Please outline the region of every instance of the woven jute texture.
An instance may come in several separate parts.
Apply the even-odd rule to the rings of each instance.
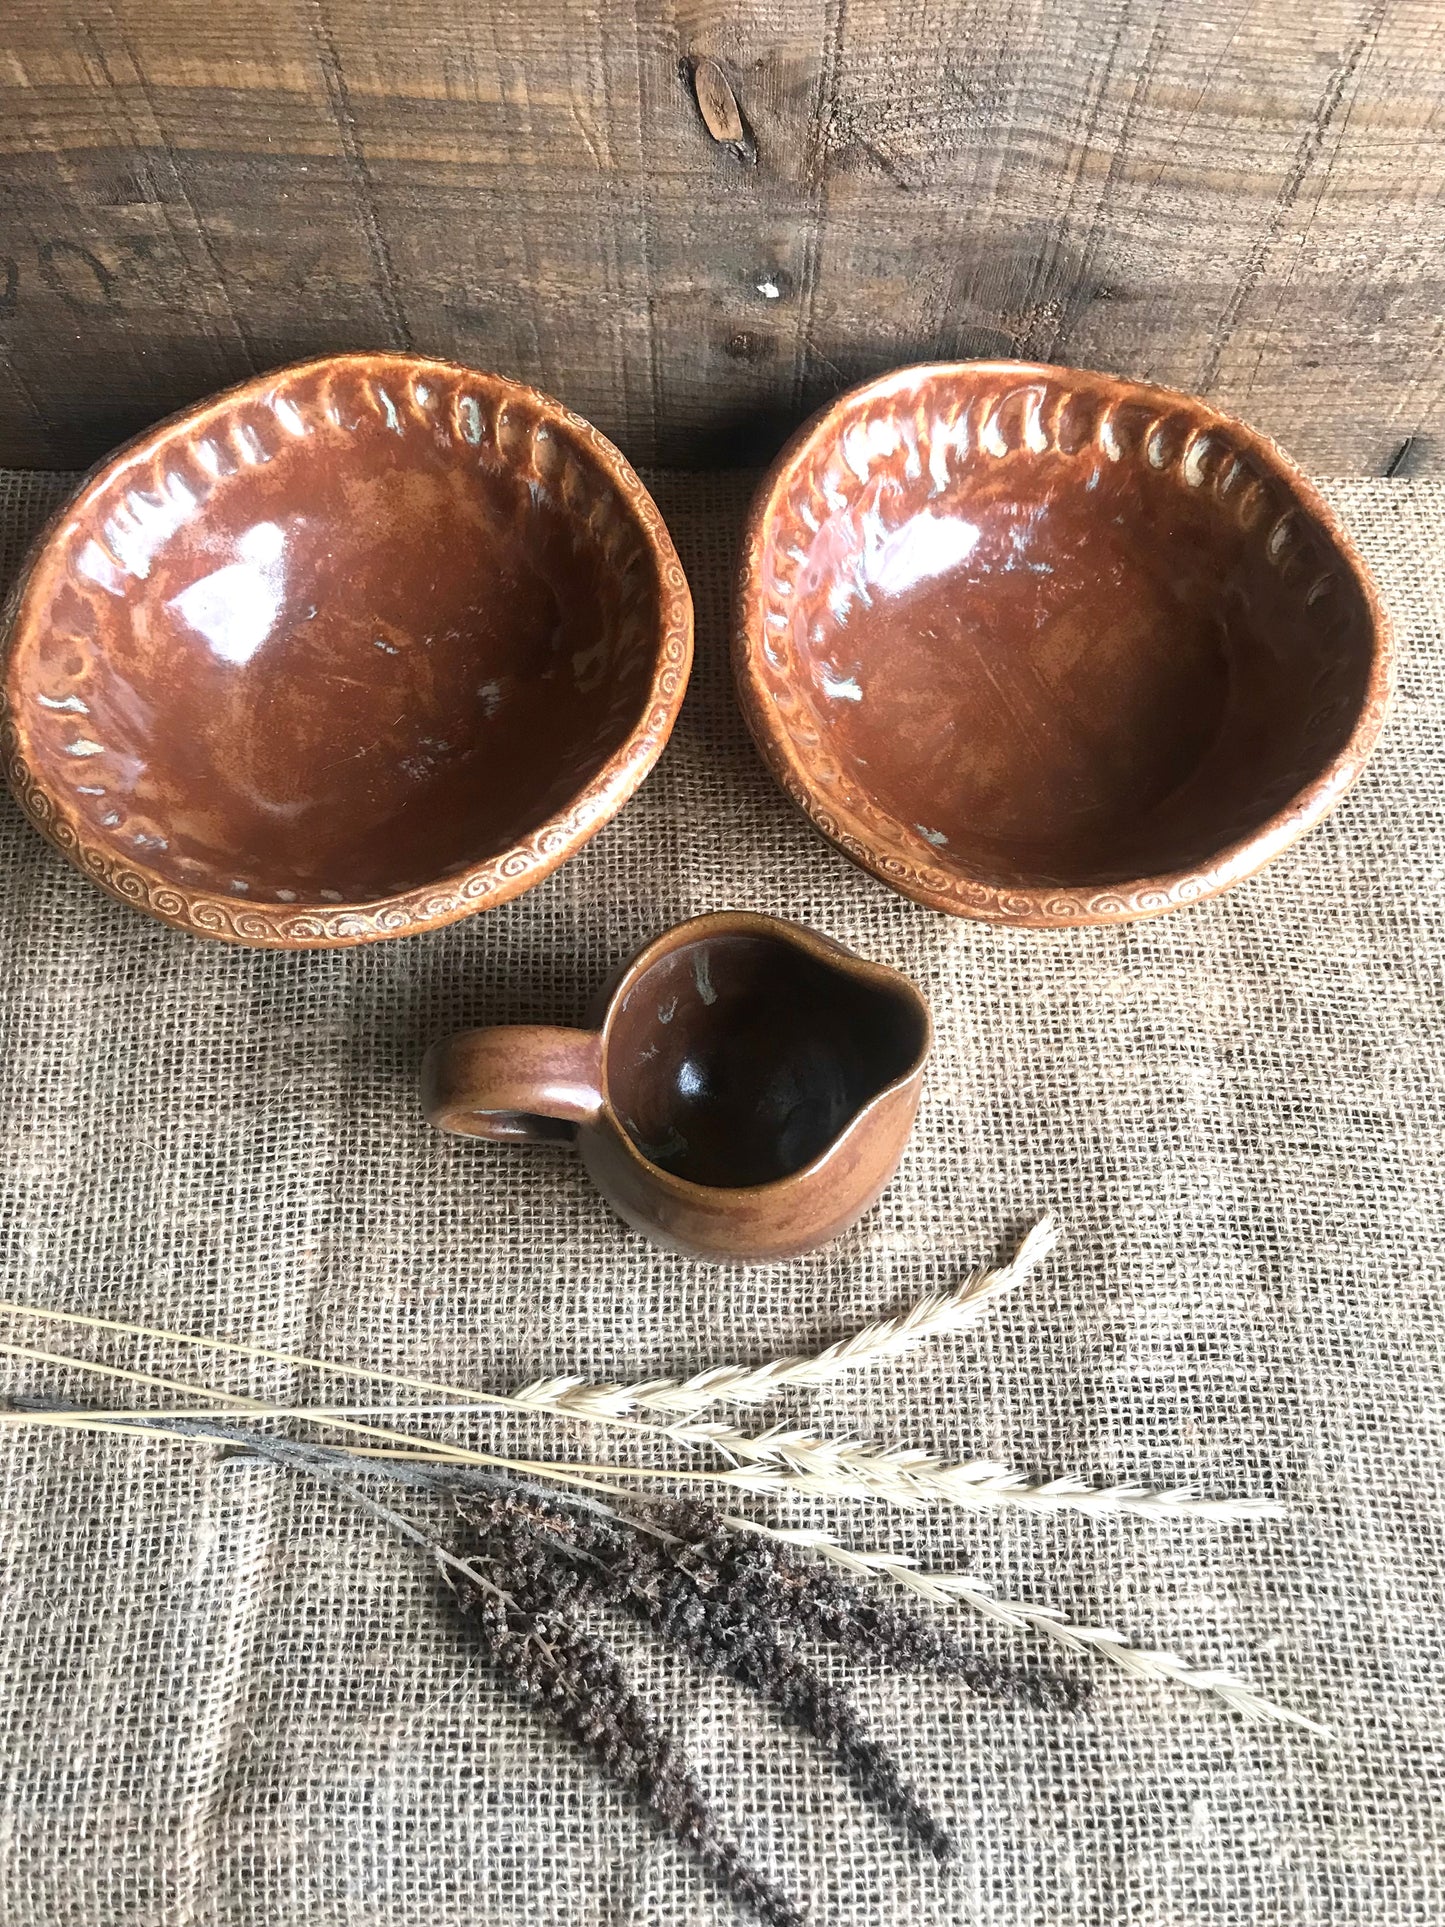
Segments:
[[[1242,1723],[1204,1697],[1137,1685],[1096,1662],[1094,1706],[1078,1719],[987,1708],[949,1682],[838,1671],[963,1841],[956,1867],[924,1865],[809,1744],[739,1693],[608,1625],[654,1695],[667,1700],[714,1798],[749,1852],[825,1923],[1391,1923],[1445,1918],[1445,1467],[1442,1463],[1445,831],[1445,485],[1351,482],[1331,490],[1375,568],[1404,645],[1400,698],[1380,754],[1333,820],[1229,897],[1137,927],[1036,935],[929,915],[848,866],[775,791],[746,740],[728,690],[725,605],[745,482],[657,477],[698,604],[698,671],[673,745],[633,805],[572,863],[508,908],[438,934],[337,954],[270,955],[206,944],[108,902],[0,808],[0,1202],[6,1295],[498,1388],[550,1371],[639,1376],[811,1347],[995,1257],[1047,1205],[1065,1232],[1058,1257],[985,1328],[778,1412],[1027,1468],[1278,1495],[1297,1509],[1285,1523],[1227,1526],[838,1508],[840,1534],[979,1572],[1003,1592],[1245,1674],[1335,1728],[1336,1742]],[[335,1493],[203,1446],[30,1434],[0,1441],[0,1927],[681,1927],[730,1917],[703,1874],[487,1672],[421,1557]],[[932,1002],[939,1039],[915,1138],[883,1203],[835,1247],[785,1267],[722,1269],[660,1253],[611,1218],[566,1150],[441,1140],[419,1118],[415,1073],[428,1040],[478,1021],[574,1020],[609,967],[685,915],[729,905],[787,914],[914,975]],[[214,1384],[270,1398],[336,1397],[336,1385],[301,1373],[205,1359]],[[115,1404],[126,1387],[0,1357],[5,1387]],[[14,477],[0,499],[11,566],[59,485]],[[89,1356],[189,1377],[196,1354],[81,1336]],[[56,1328],[5,1317],[6,1342],[74,1347]],[[552,1434],[475,1422],[468,1437],[542,1444]],[[979,1628],[981,1646],[1024,1655],[1030,1642]]]

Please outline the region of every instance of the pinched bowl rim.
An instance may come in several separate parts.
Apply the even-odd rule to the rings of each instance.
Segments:
[[[733,667],[740,705],[757,746],[782,789],[847,857],[904,895],[932,909],[1003,925],[1052,929],[1138,920],[1217,895],[1258,870],[1322,819],[1357,780],[1379,737],[1393,692],[1396,653],[1391,626],[1359,549],[1313,483],[1275,443],[1258,431],[1182,392],[1083,370],[1013,360],[914,364],[850,389],[796,431],[761,481],[748,511],[735,600]],[[1362,596],[1372,625],[1369,675],[1348,739],[1320,771],[1249,832],[1225,843],[1206,864],[1107,885],[1000,885],[940,860],[939,851],[852,782],[805,716],[786,652],[769,655],[767,623],[787,633],[777,577],[775,529],[803,504],[815,517],[838,505],[818,476],[832,457],[857,487],[856,460],[867,460],[866,435],[856,438],[850,462],[840,449],[849,428],[915,408],[922,442],[926,394],[955,383],[949,427],[971,438],[970,447],[1000,458],[1019,448],[1068,454],[1101,449],[1109,459],[1144,461],[1157,476],[1177,467],[1184,486],[1209,489],[1260,533],[1271,563],[1286,571],[1302,549],[1290,518],[1305,510]],[[1095,407],[1088,434],[1066,448],[1065,410],[1081,398]]]
[[[285,949],[344,947],[438,928],[514,898],[548,876],[620,811],[656,763],[670,735],[685,692],[692,660],[693,612],[687,581],[661,513],[622,452],[584,418],[528,385],[449,361],[386,350],[315,357],[251,378],[144,431],[94,467],[39,534],[0,614],[0,766],[20,807],[35,827],[83,873],[111,895],[177,928],[239,944]],[[453,434],[463,450],[487,444],[506,467],[537,466],[541,439],[565,506],[569,482],[587,466],[605,478],[637,532],[656,576],[658,609],[652,671],[637,723],[596,774],[562,807],[511,847],[446,873],[428,884],[365,900],[305,907],[248,897],[243,904],[179,882],[103,842],[33,766],[15,684],[26,642],[48,619],[49,594],[67,546],[96,499],[119,483],[136,491],[180,466],[187,486],[202,497],[219,479],[194,452],[197,441],[228,436],[239,461],[268,460],[267,440],[290,441],[305,427],[295,396],[337,378],[350,381],[362,401],[385,418]],[[338,411],[329,415],[330,426],[345,427]]]

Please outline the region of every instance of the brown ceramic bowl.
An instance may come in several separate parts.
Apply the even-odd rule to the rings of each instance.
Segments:
[[[34,823],[85,873],[114,894],[178,927],[243,943],[290,948],[352,944],[439,926],[517,895],[556,868],[626,802],[662,751],[681,702],[692,658],[689,590],[656,507],[621,454],[586,422],[533,389],[447,363],[379,352],[316,360],[255,379],[145,434],[96,470],[42,538],[9,606],[3,753],[11,788]]]
[[[1270,441],[1194,398],[1097,374],[1009,362],[905,368],[844,395],[789,442],[751,508],[740,585],[734,661],[742,704],[757,742],[783,788],[848,855],[909,897],[950,913],[1037,927],[1137,919],[1218,893],[1261,866],[1325,814],[1357,776],[1381,729],[1393,673],[1390,631],[1361,558],[1317,490]]]

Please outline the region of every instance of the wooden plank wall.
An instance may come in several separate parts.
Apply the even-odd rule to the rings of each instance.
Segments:
[[[1445,0],[593,0],[9,0],[0,35],[0,463],[75,466],[161,413],[254,370],[335,346],[401,344],[521,375],[568,399],[642,460],[697,465],[759,459],[792,423],[844,384],[907,359],[1004,353],[1100,366],[1200,391],[1257,421],[1320,473],[1441,472],[1445,461]],[[696,104],[698,62],[715,128],[736,108],[742,138],[715,140]]]

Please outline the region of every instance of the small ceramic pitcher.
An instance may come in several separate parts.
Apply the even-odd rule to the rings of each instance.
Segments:
[[[511,1025],[459,1033],[432,1047],[422,1068],[423,1100],[429,1120],[445,1131],[495,1139],[534,1140],[576,1136],[586,1169],[615,1210],[631,1225],[672,1248],[717,1260],[758,1261],[792,1257],[838,1235],[875,1201],[896,1169],[914,1118],[932,1034],[927,1004],[908,979],[800,926],[753,913],[721,913],[686,921],[648,944],[598,993],[586,1029]]]

